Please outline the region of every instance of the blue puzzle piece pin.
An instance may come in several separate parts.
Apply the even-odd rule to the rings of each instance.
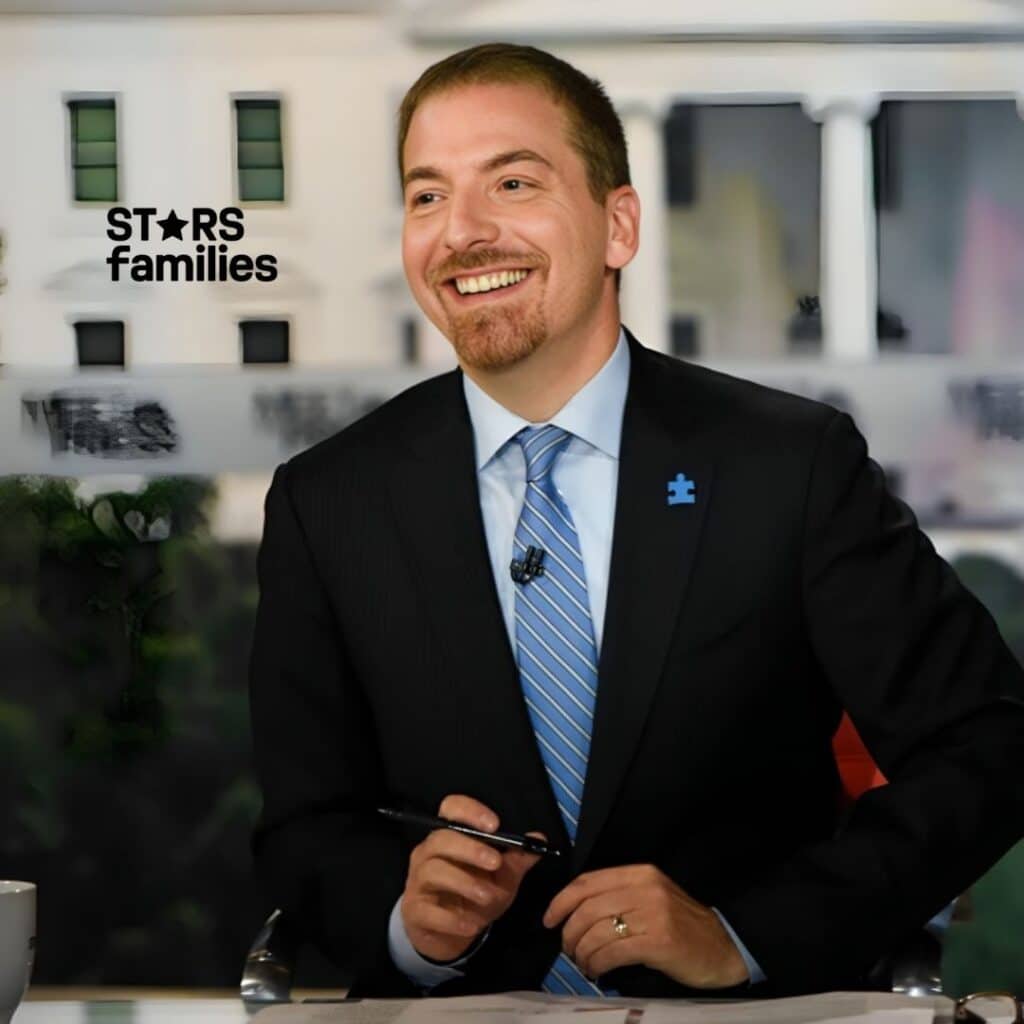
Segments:
[[[695,481],[690,480],[682,473],[678,473],[676,477],[667,483],[668,495],[667,502],[669,506],[683,504],[695,504]]]

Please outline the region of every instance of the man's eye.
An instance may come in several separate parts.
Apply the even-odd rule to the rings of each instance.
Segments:
[[[527,187],[527,183],[520,179],[511,178],[509,179],[505,179],[502,183],[503,188],[510,191],[518,191]]]
[[[427,193],[421,193],[413,197],[412,205],[417,206],[421,206],[430,205],[433,200],[437,197],[437,193]]]

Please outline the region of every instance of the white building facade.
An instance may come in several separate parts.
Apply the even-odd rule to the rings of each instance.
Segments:
[[[869,122],[883,99],[1006,98],[1024,110],[1024,5],[990,2],[831,5],[825,13],[807,3],[788,3],[769,23],[759,5],[547,3],[418,3],[372,13],[369,4],[338,3],[336,13],[230,15],[231,4],[193,2],[148,7],[173,13],[149,16],[0,14],[0,133],[7,154],[0,162],[0,219],[6,287],[0,300],[0,359],[7,367],[74,367],[76,318],[124,319],[127,366],[239,362],[239,320],[275,316],[289,320],[293,365],[400,365],[406,356],[407,319],[418,316],[405,290],[399,259],[400,206],[394,156],[395,108],[404,89],[427,64],[458,47],[487,39],[523,40],[547,46],[602,80],[622,114],[628,137],[633,177],[643,202],[643,245],[624,277],[624,318],[650,346],[668,349],[670,306],[663,119],[672,104],[797,104],[820,125],[820,287],[826,356],[869,360],[876,352],[877,265]],[[119,206],[178,211],[239,205],[245,216],[245,237],[232,251],[275,254],[280,274],[274,283],[112,282],[106,261],[113,244],[106,236],[108,203],[73,200],[67,103],[85,97],[111,98],[116,103]],[[239,202],[233,101],[246,97],[275,97],[280,100],[285,191],[282,202]],[[450,361],[445,344],[422,324],[421,358],[429,365]]]
[[[406,289],[400,258],[401,205],[395,157],[395,115],[402,93],[427,65],[460,47],[487,40],[523,41],[549,48],[602,81],[623,117],[642,214],[641,250],[623,275],[623,319],[650,347],[673,350],[673,317],[701,319],[700,358],[754,375],[785,351],[784,312],[798,296],[777,272],[786,238],[759,196],[739,186],[729,191],[730,226],[697,204],[687,212],[670,206],[666,181],[665,120],[679,103],[701,108],[790,105],[820,128],[812,181],[816,248],[805,277],[816,278],[821,317],[820,365],[854,368],[878,362],[879,262],[871,122],[884,101],[1004,101],[1024,115],[1024,3],[976,0],[936,3],[790,0],[769,12],[754,2],[682,4],[651,0],[626,5],[578,0],[500,0],[460,3],[438,0],[377,5],[350,0],[318,0],[299,8],[270,0],[159,0],[153,3],[0,0],[0,364],[0,384],[50,374],[62,379],[77,372],[76,323],[123,322],[125,380],[166,369],[242,373],[242,323],[258,319],[287,323],[289,373],[334,374],[405,368],[414,375],[453,365],[448,345],[422,317]],[[112,281],[107,213],[112,206],[156,209],[156,217],[237,207],[244,213],[245,237],[229,242],[229,254],[273,254],[279,274],[274,281]],[[85,100],[114,101],[118,189],[116,202],[76,200],[69,105]],[[284,192],[280,202],[240,199],[236,102],[255,99],[279,102]],[[132,253],[195,253],[188,227],[182,240],[131,241]],[[1024,317],[1016,352],[992,348],[993,371],[1024,364]],[[731,237],[749,235],[756,224],[760,249],[747,270]],[[17,415],[0,412],[2,436],[13,439],[19,429]],[[898,426],[886,425],[893,461],[901,457]],[[184,458],[167,469],[209,471],[211,466]],[[1019,488],[1009,502],[1024,509]],[[764,327],[767,309],[779,326]],[[256,468],[242,462],[222,470]]]

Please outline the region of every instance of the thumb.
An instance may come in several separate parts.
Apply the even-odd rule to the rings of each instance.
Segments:
[[[541,859],[540,855],[518,850],[512,850],[504,855],[504,859],[514,876],[517,884],[528,871]],[[537,838],[546,843],[547,839],[546,834],[536,831],[525,833],[528,837]]]

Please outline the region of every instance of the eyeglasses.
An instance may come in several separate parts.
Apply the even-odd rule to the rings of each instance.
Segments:
[[[958,1022],[972,1022],[972,1024],[1024,1024],[1024,1008],[1020,999],[1010,992],[1000,991],[985,991],[968,995],[956,1000],[953,1019]]]

